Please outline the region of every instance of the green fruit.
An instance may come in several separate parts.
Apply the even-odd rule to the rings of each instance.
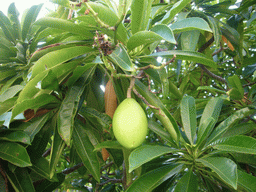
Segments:
[[[118,106],[114,114],[112,123],[113,129],[114,134],[118,142],[123,146],[128,149],[135,148],[142,144],[146,137],[148,129],[148,124],[146,115],[144,111],[141,106],[137,103],[135,99],[129,98],[127,98]]]

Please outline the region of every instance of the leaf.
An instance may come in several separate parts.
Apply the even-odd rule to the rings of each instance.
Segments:
[[[196,89],[199,90],[205,90],[212,93],[217,93],[226,94],[226,91],[222,90],[209,86],[200,86]]]
[[[21,85],[15,85],[9,88],[0,95],[0,103],[5,101],[13,97],[20,91],[25,87]]]
[[[251,137],[242,135],[237,135],[239,136],[235,136],[224,138],[222,138],[210,144],[214,147],[213,148],[224,151],[237,152],[237,153],[254,154],[255,156],[256,152],[256,139],[255,139]]]
[[[161,21],[160,23],[165,24],[169,24],[175,16],[177,14],[188,4],[192,1],[190,0],[181,0],[177,2],[176,2],[172,7],[165,15]]]
[[[164,33],[165,34],[163,34],[159,32],[161,35],[160,35],[152,31],[142,31],[138,32],[132,36],[131,36],[129,40],[128,39],[127,47],[129,51],[134,49],[135,48],[141,45],[153,43],[157,41],[164,40],[168,41],[171,40],[170,44],[171,43],[176,43],[176,41],[174,42],[175,41],[171,39],[170,34],[168,35]],[[166,35],[164,36],[160,36],[162,35]],[[169,39],[164,39],[167,38]]]
[[[135,34],[140,31],[144,31],[147,28],[150,15],[151,11],[151,5],[152,0],[133,0],[131,6],[131,28],[132,34]]]
[[[49,118],[50,117],[50,113],[46,113],[46,114],[40,117],[36,118],[33,119],[32,122],[27,122],[27,126],[24,130],[24,132],[30,136],[31,143],[33,141],[35,136],[41,129],[45,124]]]
[[[129,157],[129,171],[130,173],[137,168],[146,163],[156,158],[168,153],[173,153],[178,151],[179,150],[168,147],[156,145],[144,145],[137,148],[132,151]]]
[[[34,188],[36,188],[36,192],[40,192],[53,191],[61,185],[65,180],[65,175],[62,173],[57,173],[57,177],[58,181],[56,182],[52,182],[48,180],[44,180],[39,184]]]
[[[196,49],[198,42],[200,34],[200,31],[198,30],[193,30],[191,31],[186,31],[182,32],[181,37],[181,44],[182,50],[187,51],[196,51]]]
[[[64,99],[61,104],[59,112],[57,121],[58,131],[60,135],[67,145],[68,146],[70,146],[73,129],[75,115],[77,114],[78,106],[81,98],[86,86],[88,85],[95,70],[95,67],[92,67],[83,74],[75,83],[70,89],[67,93]]]
[[[83,128],[81,124],[76,121],[75,124],[73,134],[73,139],[74,145],[78,154],[80,157],[84,165],[92,175],[99,183],[100,180],[100,165],[98,159],[97,154],[94,150],[94,147],[90,141]]]
[[[116,64],[124,70],[127,71],[133,71],[135,70],[134,65],[131,60],[127,52],[123,46],[124,45],[119,44],[119,45],[109,56],[110,59]]]
[[[243,135],[247,134],[255,129],[255,127],[254,123],[243,123],[236,125],[231,127],[231,128],[226,131],[224,135],[221,136],[223,137],[227,137],[239,135]]]
[[[166,25],[162,24],[157,24],[159,25],[156,25],[152,28],[149,30],[152,31],[159,35],[166,41],[173,44],[176,44],[176,41],[173,33],[171,29]]]
[[[173,140],[177,142],[179,140],[180,134],[177,123],[173,117],[163,104],[159,99],[159,98],[149,91],[147,87],[141,82],[137,80],[136,79],[135,84],[136,90],[152,105],[160,109],[159,110],[155,109],[153,109],[151,110],[155,113],[154,114],[160,121],[167,130],[172,138]],[[161,114],[158,113],[160,112]]]
[[[31,144],[31,143],[29,135],[22,131],[12,131],[14,132],[6,133],[0,136],[0,140],[8,141],[13,142],[20,142],[25,144],[29,144],[27,145]]]
[[[213,131],[208,139],[207,144],[211,143],[216,140],[220,138],[229,128],[230,127],[236,122],[245,117],[251,112],[249,109],[250,108],[244,108],[235,112],[230,116],[219,124]]]
[[[8,99],[2,103],[0,103],[0,116],[6,112],[7,112],[14,106],[16,101],[18,97],[15,97]]]
[[[21,29],[22,35],[22,39],[23,41],[28,40],[29,40],[27,35],[29,34],[27,33],[29,33],[33,23],[34,23],[43,5],[44,4],[38,4],[40,5],[35,5],[31,7],[28,11],[24,13],[22,20],[21,26],[22,30]]]
[[[19,18],[19,13],[14,3],[11,3],[9,7],[8,8],[8,17],[9,17],[11,22],[12,22],[13,31],[14,33],[15,39],[17,39],[21,40],[21,28]]]
[[[238,186],[244,189],[245,191],[252,192],[256,191],[256,177],[246,173],[240,170],[238,170]]]
[[[212,32],[212,31],[208,24],[204,19],[197,17],[191,17],[189,18],[188,18],[178,21],[174,23],[169,26],[173,31],[175,33],[179,33],[184,31],[197,30],[201,30],[205,31]]]
[[[155,169],[149,172],[144,174],[133,182],[131,186],[125,191],[127,192],[147,192],[151,191],[165,181],[171,177],[177,174],[182,170],[183,166],[182,164],[178,164],[174,165],[173,164],[169,165],[163,166],[162,167]]]
[[[57,128],[55,128],[51,149],[50,158],[50,166],[49,164],[50,172],[50,178],[53,178],[55,171],[55,169],[59,161],[65,146],[65,143],[60,136],[57,130]]]
[[[210,118],[205,119],[203,123],[201,124],[200,125],[198,129],[197,140],[196,144],[199,146],[199,148],[202,143],[205,144],[205,142],[207,139],[207,138],[212,131],[212,128],[213,130],[215,123],[216,125],[216,120],[212,117],[208,117]]]
[[[233,75],[233,76],[228,77],[228,81],[230,85],[232,88],[236,88],[239,92],[241,96],[241,99],[244,95],[244,90],[242,86],[241,82],[238,76],[237,75]]]
[[[196,132],[197,125],[196,112],[195,101],[193,97],[189,96],[184,96],[181,102],[181,117],[184,129],[187,136],[190,142],[191,145],[192,143],[193,145]]]
[[[20,186],[22,190],[22,192],[24,191],[24,192],[28,191],[31,192],[35,192],[35,187],[34,189],[33,183],[27,168],[23,168],[17,167],[15,170],[15,174],[16,178],[19,183]]]
[[[210,16],[207,16],[207,18],[208,22],[211,27],[216,45],[219,45],[221,40],[221,36],[222,38],[220,27],[218,23],[220,22],[215,18]]]
[[[196,160],[197,162],[201,162],[204,166],[211,168],[223,181],[231,186],[235,189],[237,189],[237,182],[238,178],[237,171],[237,165],[231,160],[227,158],[223,157],[204,157],[206,158],[201,158]]]
[[[189,169],[181,178],[177,183],[175,188],[174,192],[187,192],[198,191],[198,185],[197,176],[194,174],[192,169]]]
[[[16,143],[8,142],[1,142],[0,145],[0,157],[5,160],[10,162],[11,163],[20,167],[25,167],[33,165],[31,164],[29,156],[25,148],[21,145]]]
[[[51,180],[50,174],[49,161],[47,160],[43,157],[42,157],[38,159],[37,160],[30,168],[29,166],[29,168],[39,175],[42,176],[42,177],[48,179],[46,180],[58,181],[57,178],[53,177]]]
[[[4,15],[2,11],[0,11],[0,26],[4,34],[8,40],[14,43],[16,42],[16,40],[14,36],[13,36],[14,34],[13,29],[11,23],[11,22],[8,17]]]
[[[164,57],[171,58],[175,55],[176,55],[176,59],[187,60],[192,61],[198,63],[200,63],[213,68],[217,68],[217,66],[215,62],[214,61],[203,54],[198,52],[190,51],[173,50],[169,51],[165,51],[154,53],[146,56],[149,57]]]
[[[123,147],[116,141],[104,141],[100,143],[95,146],[95,150],[98,150],[104,148],[118,149],[122,149]]]
[[[81,23],[82,24],[79,24],[73,23],[67,20],[58,18],[48,17],[44,17],[39,19],[33,24],[35,25],[39,25],[43,27],[49,27],[54,28],[59,30],[63,30],[63,32],[70,32],[70,33],[79,35],[85,37],[89,38],[93,38],[94,35],[91,31],[90,33],[90,28],[87,27]]]
[[[51,69],[53,67],[68,61],[76,57],[81,55],[86,54],[93,51],[93,49],[89,47],[83,46],[76,46],[74,47],[66,48],[54,51],[48,53],[42,57],[37,61],[35,63],[32,69],[32,74],[31,78],[35,77],[38,74],[47,69]]]
[[[163,127],[158,123],[152,120],[150,120],[149,119],[148,124],[149,129],[158,135],[163,139],[167,140],[170,144],[171,143],[173,142],[172,138],[169,133],[165,131]]]

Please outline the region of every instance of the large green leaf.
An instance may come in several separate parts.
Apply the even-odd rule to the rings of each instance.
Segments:
[[[175,33],[179,33],[184,31],[197,30],[201,30],[205,31],[212,32],[212,31],[208,24],[204,19],[197,17],[190,17],[176,22],[170,25],[170,27],[173,31]]]
[[[252,175],[246,173],[240,170],[238,170],[238,187],[240,187],[244,189],[246,191],[251,192],[255,192],[256,190],[256,177]]]
[[[186,51],[176,50],[172,50],[170,51],[166,51],[154,53],[146,56],[144,57],[167,57],[167,58],[171,57],[172,58],[175,54],[176,58],[176,59],[187,60],[192,61],[198,63],[200,63],[213,68],[217,68],[217,66],[215,62],[210,58],[209,58],[206,56],[204,54],[192,51]]]
[[[28,11],[23,14],[22,19],[21,25],[22,31],[22,39],[23,41],[28,40],[29,40],[27,35],[29,34],[27,33],[29,33],[33,23],[34,23],[43,5],[44,4],[40,4],[38,5],[33,5]]]
[[[8,8],[8,17],[9,17],[11,22],[12,22],[13,31],[14,33],[15,39],[17,39],[21,40],[21,28],[19,18],[19,13],[14,3],[11,3],[9,7]]]
[[[134,71],[135,69],[134,70],[134,65],[131,60],[127,52],[122,44],[119,44],[119,45],[109,56],[113,62],[123,69],[123,70],[128,71]]]
[[[152,0],[133,0],[131,6],[131,18],[132,16],[131,25],[131,30],[133,34],[135,34],[140,31],[144,31],[147,28],[150,14],[151,12],[151,4]]]
[[[194,143],[195,133],[196,135],[197,124],[196,113],[195,100],[193,97],[189,96],[184,96],[181,102],[181,116],[183,125],[185,132],[186,135],[190,142],[190,144],[192,144]]]
[[[99,183],[100,180],[100,166],[97,155],[96,151],[94,151],[94,147],[90,141],[86,133],[83,128],[83,127],[79,122],[75,121],[75,124],[73,134],[73,139],[74,145],[78,154],[80,157],[84,165],[92,175]]]
[[[196,49],[198,42],[200,34],[200,31],[196,30],[191,30],[193,31],[186,31],[182,32],[181,37],[181,44],[182,50],[187,51],[196,51]]]
[[[12,27],[11,22],[8,17],[4,15],[2,11],[0,11],[0,26],[3,31],[4,34],[8,40],[14,43],[16,42],[16,40],[14,36],[14,32]]]
[[[122,149],[123,147],[116,141],[105,141],[103,142],[102,142],[98,144],[95,146],[95,150],[98,150],[104,148],[118,149]]]
[[[233,75],[233,76],[228,77],[228,82],[232,88],[236,88],[239,92],[240,94],[240,98],[243,98],[244,94],[244,90],[242,86],[241,82],[238,76],[237,75]]]
[[[18,142],[26,144],[31,144],[30,138],[29,135],[22,131],[12,131],[14,132],[9,132],[8,134],[8,132],[4,134],[1,134],[0,139],[1,140],[3,140],[13,142]]]
[[[187,192],[198,191],[198,185],[197,176],[194,174],[192,169],[189,169],[188,172],[187,172],[182,176],[180,180],[179,179],[175,188],[174,192]]]
[[[44,180],[40,182],[41,183],[35,186],[36,192],[40,192],[53,191],[65,181],[65,175],[62,173],[58,173],[57,176],[58,181],[54,182],[50,181],[46,179],[44,179]]]
[[[140,147],[139,147],[132,151],[129,157],[129,172],[131,172],[142,165],[152,160],[153,159],[165,154],[169,153],[173,153],[178,151],[179,150],[168,147],[156,145],[144,145]]]
[[[204,157],[206,158],[197,159],[196,161],[200,162],[205,166],[211,168],[223,181],[231,186],[235,189],[237,189],[237,182],[238,178],[237,171],[237,167],[236,163],[229,159],[224,157]]]
[[[249,133],[255,129],[255,127],[254,123],[242,123],[231,127],[229,127],[231,128],[227,130],[224,135],[221,136],[223,137],[227,137],[239,135],[244,135]]]
[[[15,171],[15,175],[18,182],[22,190],[22,192],[27,192],[27,191],[31,192],[35,192],[35,187],[34,189],[33,183],[27,168],[23,168],[17,167]]]
[[[32,78],[36,76],[38,74],[47,69],[51,69],[53,67],[63,63],[72,59],[78,56],[94,51],[91,47],[81,46],[76,46],[74,47],[66,48],[54,51],[48,53],[42,57],[37,61],[35,63],[32,69]]]
[[[166,25],[162,24],[157,24],[159,25],[156,25],[152,28],[149,30],[152,31],[159,35],[166,41],[170,43],[176,44],[176,41],[173,33],[171,29]]]
[[[173,142],[172,138],[168,132],[164,130],[164,128],[158,123],[154,121],[149,119],[148,124],[149,129],[158,135],[163,139],[167,140],[170,144],[171,143]]]
[[[39,25],[43,27],[49,27],[54,28],[59,30],[63,30],[63,32],[68,32],[79,35],[84,37],[91,38],[95,35],[89,30],[91,29],[87,27],[81,23],[82,24],[77,24],[63,19],[50,17],[44,17],[42,18],[41,18],[34,23],[34,25]]]
[[[29,156],[26,150],[26,148],[19,144],[10,142],[1,142],[0,145],[0,157],[5,160],[10,162],[11,163],[20,167],[25,167],[33,165],[31,164]]]
[[[172,138],[175,140],[173,141],[178,141],[180,137],[180,134],[177,123],[173,117],[163,104],[159,99],[159,98],[149,91],[147,87],[141,82],[137,80],[135,82],[136,90],[152,105],[158,108],[160,110],[154,109],[152,109],[155,115],[160,121],[167,130]]]
[[[162,24],[169,24],[178,12],[179,13],[189,2],[190,4],[191,0],[181,0],[179,1],[173,5],[171,9],[167,12],[161,21]]]
[[[157,41],[164,40],[168,41],[171,40],[171,43],[176,43],[170,36],[170,34],[162,34],[160,35],[155,32],[151,31],[141,31],[139,32],[138,32],[132,36],[131,37],[128,41],[127,46],[128,50],[131,50],[141,45],[143,45],[153,43]],[[161,36],[161,35],[165,35],[166,36]],[[165,39],[166,38],[168,39]]]
[[[70,89],[67,93],[64,99],[61,104],[59,112],[57,121],[58,131],[60,135],[67,145],[70,146],[71,142],[73,127],[74,123],[74,119],[77,112],[79,103],[82,98],[82,95],[86,87],[89,83],[95,70],[95,67],[92,67],[81,76]]]
[[[50,166],[49,164],[50,170],[50,178],[53,178],[55,171],[55,169],[59,161],[62,154],[63,150],[65,146],[65,143],[60,136],[57,130],[57,128],[55,128],[53,141],[52,142],[50,157]]]
[[[247,116],[247,115],[252,112],[248,109],[250,108],[244,108],[235,112],[230,116],[219,124],[213,131],[208,139],[207,143],[210,143],[220,138],[234,123],[243,118]]]
[[[147,173],[146,173],[134,181],[134,183],[125,191],[128,192],[149,192],[171,177],[175,175],[181,171],[183,167],[183,165],[181,164],[176,164],[174,165],[166,165],[159,168],[153,170]]]
[[[251,137],[242,135],[237,135],[239,136],[235,136],[224,138],[222,138],[216,141],[211,144],[216,149],[224,151],[228,151],[233,152],[251,154],[256,154],[256,139],[255,139]]]
[[[18,97],[12,97],[14,98],[7,99],[5,102],[1,103],[0,104],[0,116],[6,112],[8,112],[14,105]]]
[[[9,88],[4,92],[0,95],[0,103],[6,101],[6,100],[11,98],[17,94],[18,92],[22,90],[24,86],[20,85],[15,85]]]

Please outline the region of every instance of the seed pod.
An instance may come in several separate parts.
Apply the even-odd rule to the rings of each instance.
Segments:
[[[113,85],[111,78],[107,83],[105,89],[105,93],[104,97],[105,101],[105,113],[108,115],[112,118],[113,118],[114,113],[117,107],[117,99]]]

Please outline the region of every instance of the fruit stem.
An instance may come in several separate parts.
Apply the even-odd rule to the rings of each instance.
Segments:
[[[127,98],[131,98],[131,93],[135,83],[135,78],[133,78],[135,77],[131,78],[130,85],[127,91]]]
[[[124,177],[125,181],[123,181],[125,185],[124,186],[125,189],[129,187],[128,186],[132,183],[132,177],[133,179],[132,173],[129,173],[129,156],[132,151],[131,149],[123,148],[124,163],[125,167],[124,173],[125,175]]]

